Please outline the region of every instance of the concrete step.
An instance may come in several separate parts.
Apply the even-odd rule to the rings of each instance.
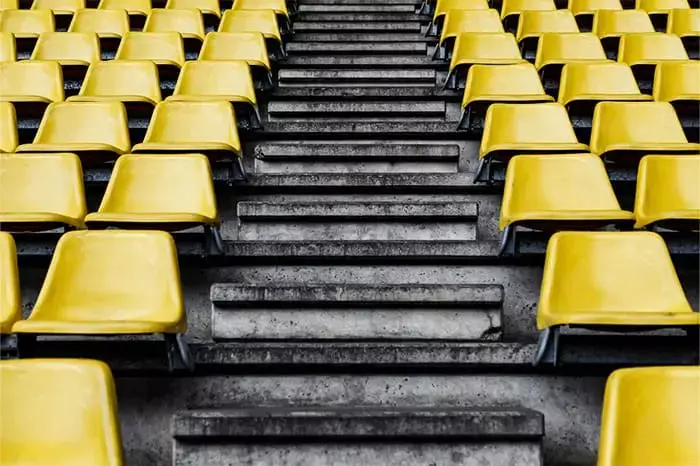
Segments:
[[[398,117],[402,116],[413,117],[445,117],[446,103],[438,101],[424,102],[419,101],[389,102],[370,102],[364,101],[360,102],[344,101],[272,101],[267,104],[267,114],[279,118],[287,117],[292,118],[308,117],[313,118],[337,118],[344,117],[353,118],[376,117]]]
[[[265,132],[251,133],[248,140],[260,139],[267,140],[275,135],[287,138],[329,137],[329,133],[334,138],[341,135],[350,138],[374,138],[383,137],[387,134],[391,134],[391,138],[406,137],[412,137],[425,139],[454,140],[464,136],[455,132],[456,122],[440,121],[418,121],[410,120],[388,121],[384,119],[380,121],[349,120],[345,121],[302,121],[286,120],[265,122]]]
[[[335,83],[333,87],[314,87],[310,84],[288,82],[275,89],[271,95],[270,100],[283,100],[300,98],[323,99],[334,100],[338,98],[360,100],[374,100],[378,98],[387,99],[411,99],[432,100],[436,99],[456,103],[461,101],[462,96],[452,91],[440,91],[427,82],[423,83],[416,82],[412,84],[405,84],[399,87],[390,82],[362,83]]]
[[[299,142],[295,143],[273,142],[257,144],[255,151],[257,157],[266,161],[303,161],[358,162],[367,161],[378,162],[383,161],[442,162],[455,163],[459,159],[460,149],[458,145],[440,144],[428,144],[374,143],[311,143]]]
[[[421,0],[298,0],[298,5],[412,5],[417,6],[421,4]]]
[[[237,215],[239,222],[238,240],[247,241],[321,241],[325,240],[342,241],[434,241],[456,240],[471,241],[476,240],[476,222],[478,214],[477,204],[469,202],[442,203],[424,202],[358,202],[338,200],[332,203],[310,201],[296,202],[266,202],[240,201],[237,206]]]
[[[351,32],[370,33],[386,33],[390,34],[403,33],[421,33],[421,24],[416,21],[403,22],[395,21],[385,21],[347,22],[336,21],[332,22],[320,21],[315,22],[307,21],[294,21],[293,28],[296,33],[329,32],[340,32],[347,33]]]
[[[416,9],[415,5],[411,4],[394,4],[390,5],[364,4],[359,5],[345,4],[301,4],[298,9],[299,13],[387,13],[401,13],[414,14]]]
[[[295,21],[322,22],[354,22],[358,23],[367,22],[426,22],[430,22],[430,17],[419,15],[412,13],[380,13],[345,13],[341,14],[337,13],[314,13],[310,12],[304,13],[299,12],[295,17]]]
[[[287,45],[287,52],[291,55],[316,54],[331,55],[343,54],[390,55],[419,55],[424,56],[427,52],[427,47],[426,43],[402,42],[363,43],[313,42],[292,42]]]
[[[350,70],[328,69],[280,69],[278,76],[279,81],[282,86],[292,84],[312,85],[319,87],[333,87],[341,85],[355,87],[360,84],[367,86],[392,86],[395,90],[398,86],[413,85],[423,85],[434,89],[436,81],[436,70],[426,69],[371,70],[363,69]]]
[[[334,55],[322,56],[324,55],[293,56],[288,57],[281,66],[281,69],[296,67],[301,67],[305,68],[312,67],[333,67],[337,68],[346,67],[355,69],[360,67],[386,69],[397,68],[412,68],[447,69],[448,65],[440,61],[433,61],[429,56],[413,55],[359,55],[352,56]]]
[[[355,31],[351,32],[297,32],[294,36],[294,42],[414,42],[427,43],[426,38],[421,34],[413,32],[380,32]]]
[[[212,335],[215,340],[373,340],[388,340],[495,341],[500,339],[503,290],[499,285],[449,285],[293,284],[254,285],[246,284],[214,284],[211,289],[212,313]]]
[[[475,409],[456,407],[281,407],[190,410],[176,414],[172,420],[174,443],[173,466],[251,464],[289,466],[302,464],[312,466],[330,465],[347,466],[426,464],[439,464],[445,466],[502,466],[507,463],[522,466],[541,466],[541,441],[544,434],[544,419],[542,414],[533,410]]]

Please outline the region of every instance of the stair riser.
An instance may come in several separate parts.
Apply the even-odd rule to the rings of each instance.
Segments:
[[[315,54],[328,55],[341,55],[345,54],[354,55],[360,54],[371,55],[414,55],[425,56],[427,48],[425,43],[388,42],[382,43],[348,43],[326,42],[312,42],[300,43],[294,42],[287,45],[287,52],[291,55],[311,55]]]
[[[301,4],[298,10],[300,14],[307,13],[328,13],[332,14],[341,13],[362,13],[366,14],[371,13],[397,13],[414,14],[416,9],[414,5],[307,5]]]
[[[373,43],[380,42],[409,42],[426,43],[425,39],[422,35],[414,33],[381,33],[377,32],[375,33],[363,31],[361,32],[344,32],[340,33],[336,32],[328,32],[324,33],[318,32],[297,32],[294,37],[294,42],[354,42],[352,43],[363,42]]]
[[[309,102],[280,101],[269,103],[267,110],[269,115],[277,117],[287,117],[291,118],[306,117],[323,117],[332,118],[336,117],[359,118],[385,117],[395,118],[403,116],[426,117],[444,117],[446,110],[444,102],[394,102],[390,103],[374,102]]]
[[[420,34],[422,25],[418,22],[382,22],[378,21],[368,22],[317,22],[295,21],[293,26],[296,33],[329,32],[342,32],[347,33],[351,32],[376,34],[381,33],[393,34],[398,33],[413,33]]]
[[[460,149],[458,145],[441,145],[419,144],[415,145],[401,144],[348,144],[340,141],[334,144],[274,143],[257,144],[255,152],[260,159],[267,161],[328,161],[343,162],[381,161],[448,162],[455,162],[459,159]]]

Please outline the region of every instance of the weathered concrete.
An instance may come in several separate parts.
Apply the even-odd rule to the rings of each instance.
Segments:
[[[426,19],[420,15],[409,13],[346,13],[342,14],[332,13],[307,13],[298,13],[296,20],[306,22],[354,22],[359,23],[376,21],[383,22],[391,21],[394,22],[419,22]]]
[[[294,37],[296,42],[397,42],[419,42],[424,43],[428,41],[425,36],[419,33],[389,32],[384,31],[368,32],[366,31],[354,32],[297,32]]]
[[[334,22],[316,21],[318,22],[306,21],[295,21],[294,26],[295,32],[324,32],[328,31],[359,32],[364,32],[368,31],[375,32],[389,31],[394,33],[405,32],[411,32],[418,33],[422,30],[419,22],[415,21],[398,22],[390,21],[381,22],[377,21],[369,22],[342,22],[338,21]]]
[[[286,59],[284,63],[284,68],[295,67],[325,67],[329,66],[344,67],[368,67],[385,69],[395,67],[417,67],[435,69],[447,68],[447,64],[438,61],[434,61],[426,55],[388,55],[344,56],[340,55],[318,56],[311,55],[305,56],[291,56]]]
[[[320,142],[316,143],[300,141],[296,142],[258,143],[255,148],[255,154],[261,159],[267,161],[279,160],[288,161],[296,160],[317,161],[348,161],[352,162],[369,161],[382,161],[447,162],[455,162],[459,159],[460,151],[459,145],[441,144],[408,144],[384,142],[363,143],[338,141],[333,143]]]
[[[278,117],[291,117],[296,118],[304,116],[319,118],[346,116],[351,116],[355,118],[366,116],[379,117],[386,116],[395,118],[403,116],[422,117],[444,117],[446,109],[445,102],[434,101],[430,102],[408,101],[384,102],[371,102],[319,101],[284,101],[268,103],[267,110],[268,114]]]
[[[427,84],[434,85],[436,77],[435,70],[421,70],[364,70],[360,69],[354,70],[326,69],[321,70],[311,69],[281,69],[278,76],[280,83],[298,83],[333,86],[339,83],[351,83],[355,85],[364,83],[417,84]]]
[[[290,54],[321,54],[325,55],[342,54],[381,54],[400,55],[404,54],[425,55],[427,52],[427,44],[418,42],[382,42],[378,43],[372,42],[363,43],[313,42],[293,42],[287,45],[287,52]]]
[[[408,5],[397,4],[393,5],[349,5],[305,4],[299,6],[299,13],[385,13],[407,13],[411,14],[415,12],[415,6],[410,4]]]

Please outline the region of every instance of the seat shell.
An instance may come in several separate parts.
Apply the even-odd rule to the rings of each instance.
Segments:
[[[601,156],[605,156],[612,151],[629,151],[638,152],[642,155],[653,153],[697,153],[700,149],[700,144],[688,143],[687,139],[671,104],[666,102],[601,102],[595,107],[593,119],[590,147],[592,153]]]
[[[670,10],[677,9],[690,9],[690,6],[687,0],[636,0],[634,8],[643,10],[650,14],[665,14],[670,12]]]
[[[606,383],[602,414],[598,466],[642,466],[656,464],[664,464],[678,466],[692,466],[700,464],[700,452],[697,441],[700,435],[700,366],[683,367],[651,367],[620,369],[613,372]]]
[[[261,32],[266,39],[272,39],[282,43],[282,38],[277,17],[273,11],[267,10],[228,10],[224,13],[218,28],[218,32],[226,32],[230,33],[243,32]]]
[[[126,10],[81,9],[76,11],[68,28],[68,32],[84,32],[96,33],[100,39],[104,38],[119,39],[129,31],[129,22]]]
[[[666,154],[662,155],[649,155],[642,158],[639,165],[636,188],[635,205],[636,228],[642,228],[660,221],[689,220],[700,221],[700,155],[692,156],[676,156]]]
[[[153,32],[149,33],[143,32],[129,32],[124,36],[116,53],[115,60],[142,60],[151,61],[158,65],[165,65],[180,68],[184,65],[185,59],[184,45],[181,35],[175,32],[161,32],[157,33]]]
[[[578,33],[579,29],[573,14],[568,10],[556,10],[534,11],[527,10],[521,13],[516,34],[516,40],[519,42],[529,38],[536,38],[540,36],[544,33]]]
[[[77,10],[85,8],[85,0],[33,0],[31,7],[32,10],[51,10],[56,15],[73,15]]]
[[[143,30],[146,33],[171,32],[179,33],[183,39],[196,39],[200,41],[204,41],[205,31],[201,12],[195,9],[185,10],[163,9],[153,8],[147,18]]]
[[[436,24],[442,18],[444,19],[445,15],[451,10],[471,11],[472,10],[485,10],[489,9],[489,5],[487,1],[483,0],[437,0],[432,20],[433,24]]]
[[[188,61],[183,68],[176,85],[173,95],[169,97],[167,101],[217,101],[244,102],[257,108],[257,101],[252,77],[249,65],[244,60],[234,60],[230,61]]]
[[[85,221],[90,229],[96,225],[106,226],[115,224],[122,226],[126,224],[158,226],[158,229],[177,230],[183,225],[188,228],[194,225],[206,225],[219,226],[219,221],[209,161],[204,155],[198,154],[137,154],[127,154],[118,159],[98,211],[87,216]]]
[[[4,414],[0,419],[0,462],[5,466],[17,466],[27,464],[48,464],[107,466],[123,466],[123,461],[115,389],[109,368],[104,362],[82,359],[24,359],[0,361],[0,378],[3,388],[0,392],[0,410]]]
[[[658,33],[636,33],[623,35],[620,40],[618,56],[618,61],[626,63],[631,66],[646,65],[654,65],[666,61],[689,60],[688,55],[680,38],[674,34]]]
[[[546,95],[534,66],[530,62],[510,65],[475,65],[470,67],[467,77],[462,106],[464,108],[475,102],[527,102],[531,103],[550,102],[554,100],[551,96]]]
[[[290,17],[287,5],[285,0],[234,0],[231,10],[273,10],[277,15],[284,16],[289,20]]]
[[[667,33],[676,34],[682,38],[687,37],[696,37],[700,36],[700,9],[695,8],[691,9],[683,8],[685,9],[674,9],[668,12],[667,29]]]
[[[43,33],[55,31],[55,21],[53,12],[50,10],[4,10],[0,16],[0,31],[12,33],[15,38],[36,38]]]
[[[64,32],[54,32],[50,33],[42,33],[38,40],[31,56],[31,60],[55,60],[62,66],[88,66],[93,63],[100,61],[100,46],[98,37],[96,33]]]
[[[221,32],[207,34],[199,56],[199,61],[210,60],[246,60],[250,66],[257,66],[265,68],[268,72],[272,70],[263,34],[252,32],[229,33]]]
[[[588,146],[578,142],[564,107],[556,103],[543,103],[526,105],[497,103],[490,106],[487,112],[480,149],[479,157],[496,156],[498,152],[505,153],[575,153],[588,152]]]
[[[130,102],[143,102],[154,106],[162,100],[157,67],[153,62],[143,61],[115,60],[96,63],[90,67],[78,95],[70,97],[68,102],[94,102],[107,101]]]
[[[229,153],[233,156],[241,156],[241,147],[238,135],[235,113],[231,103],[223,101],[191,102],[166,101],[159,103],[156,107],[143,142],[133,147],[133,152],[179,152],[183,153],[194,152],[222,152]]]
[[[503,0],[501,11],[501,19],[505,21],[509,16],[517,16],[526,11],[552,11],[557,9],[553,0]]]
[[[534,228],[537,224],[549,223],[553,225],[558,222],[564,225],[575,222],[583,222],[587,225],[594,224],[604,226],[611,224],[631,223],[634,219],[633,213],[621,209],[611,185],[603,163],[600,158],[587,154],[550,154],[546,155],[519,155],[512,158],[508,165],[501,208],[500,225],[501,230],[514,223]]]
[[[217,0],[168,0],[165,6],[166,9],[175,10],[188,10],[192,9],[199,10],[204,15],[212,15],[218,18],[221,16],[221,11],[219,3]]]
[[[0,63],[15,62],[16,60],[16,46],[14,37],[12,33],[8,32],[0,32]]]
[[[19,9],[19,5],[18,0],[0,0],[0,12],[4,10],[15,10]]]
[[[700,101],[700,62],[696,61],[672,61],[660,63],[656,67],[654,78],[653,92],[654,100],[667,102],[688,101]]]
[[[595,13],[600,10],[622,10],[623,8],[619,0],[568,0],[568,4],[567,9],[572,12],[574,16],[583,15],[590,15]]]
[[[151,10],[151,0],[100,0],[97,9],[118,10],[126,10],[128,15],[147,16]]]
[[[561,325],[682,326],[700,325],[700,314],[692,311],[676,273],[664,240],[654,232],[578,232],[568,231],[555,233],[548,242],[537,316],[538,329]]]
[[[80,161],[76,155],[68,153],[48,154],[1,154],[0,159],[0,222],[11,229],[14,224],[33,231],[50,230],[60,225],[76,228],[84,228],[84,218],[87,213],[83,185],[83,175]]]
[[[641,93],[631,69],[625,64],[606,61],[607,62],[577,63],[566,64],[562,70],[558,102],[565,106],[577,101],[650,101],[653,97]]]
[[[125,108],[121,102],[60,102],[50,104],[46,109],[33,143],[21,145],[17,148],[17,152],[110,152],[117,155],[129,152],[130,142],[127,126],[127,118]]]
[[[18,142],[16,112],[13,104],[9,102],[0,102],[0,153],[5,152],[14,152],[17,147]]]
[[[20,103],[34,102],[50,103],[64,101],[64,91],[62,73],[60,65],[54,61],[21,61],[17,62],[0,64],[0,88],[2,92],[0,96],[0,101]]]
[[[11,328],[14,323],[21,318],[21,301],[17,263],[17,258],[15,244],[12,236],[8,233],[4,232],[0,232],[0,276],[3,278],[0,281],[0,334],[6,334],[11,332]]]
[[[595,13],[592,30],[600,39],[617,38],[630,33],[637,33],[654,32],[654,27],[647,13],[642,10],[603,10]]]
[[[66,233],[60,238],[36,303],[29,318],[15,323],[12,331],[16,333],[45,334],[93,334],[97,335],[183,333],[187,327],[182,295],[175,244],[171,236],[163,231],[137,231],[109,230],[105,231],[75,231]]]
[[[593,33],[546,33],[541,35],[538,44],[535,61],[535,66],[539,72],[546,67],[552,65],[563,65],[569,63],[581,62],[602,61],[606,60],[605,52],[598,38]]]
[[[451,73],[460,66],[466,65],[483,64],[515,64],[525,62],[520,53],[517,43],[513,34],[507,33],[462,33],[457,37],[449,69]]]

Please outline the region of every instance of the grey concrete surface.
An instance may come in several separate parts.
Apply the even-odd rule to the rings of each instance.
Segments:
[[[392,83],[397,85],[412,84],[427,84],[433,87],[436,77],[435,71],[430,69],[380,70],[367,70],[360,69],[356,70],[314,69],[293,69],[281,69],[278,74],[278,78],[281,84],[294,83],[301,83],[326,87],[332,87],[340,83],[349,83],[356,85],[363,83]]]
[[[294,40],[298,42],[329,42],[333,41],[342,42],[416,42],[426,42],[431,40],[418,32],[401,32],[389,33],[383,32],[371,33],[366,30],[361,32],[307,32],[302,29],[303,32],[295,32]]]
[[[422,56],[427,53],[427,47],[425,43],[413,42],[364,42],[355,43],[321,42],[293,42],[288,44],[287,49],[287,53],[296,55],[305,54],[322,54],[326,55],[341,54],[374,54],[397,55],[410,54]]]
[[[447,65],[440,62],[434,61],[426,55],[395,55],[388,54],[384,55],[360,55],[354,56],[330,55],[326,56],[320,55],[316,56],[310,55],[289,56],[284,63],[285,68],[290,67],[324,67],[328,66],[349,67],[365,66],[375,68],[388,69],[392,67],[412,67],[436,69],[443,68],[447,68]]]
[[[420,23],[416,21],[407,21],[403,22],[387,21],[382,22],[376,21],[357,22],[353,21],[349,21],[345,22],[339,21],[329,23],[324,21],[294,21],[294,32],[323,32],[328,31],[359,32],[376,31],[409,32],[419,33],[421,29]]]
[[[430,222],[449,221],[475,221],[478,215],[478,204],[471,202],[462,202],[456,201],[452,203],[436,202],[347,201],[337,200],[333,202],[313,201],[309,200],[305,202],[241,201],[237,203],[237,218],[242,221],[268,221],[305,219],[310,220],[324,220],[329,222],[341,220],[373,220],[379,222],[409,220]]]
[[[287,161],[297,160],[316,161],[351,161],[355,162],[371,160],[396,162],[401,161],[430,162],[457,162],[460,154],[460,146],[456,144],[442,144],[436,143],[414,144],[386,141],[359,142],[341,141],[331,142],[297,141],[260,143],[255,146],[256,157],[266,161],[281,159]]]
[[[339,115],[350,115],[354,118],[360,118],[368,116],[375,118],[381,118],[387,116],[395,118],[406,115],[426,117],[439,116],[444,117],[446,110],[446,103],[442,101],[425,102],[415,101],[373,102],[315,101],[305,100],[307,101],[290,101],[270,102],[267,106],[268,115],[297,117],[302,115],[325,118]]]
[[[415,6],[410,4],[408,5],[397,4],[391,5],[378,5],[374,4],[352,5],[348,4],[342,5],[312,4],[301,4],[298,9],[299,13],[385,13],[407,13],[411,14],[415,12]]]

